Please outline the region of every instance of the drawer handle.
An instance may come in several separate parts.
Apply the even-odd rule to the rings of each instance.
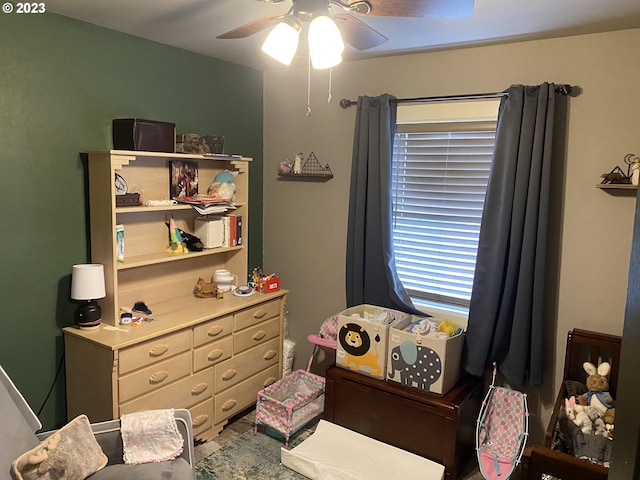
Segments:
[[[210,361],[214,361],[218,359],[223,355],[224,351],[220,349],[214,349],[216,350],[212,350],[207,356],[207,359]]]
[[[266,336],[266,332],[262,330],[260,330],[253,335],[253,340],[258,341],[262,340]]]
[[[169,376],[169,372],[167,371],[158,371],[150,376],[149,379],[149,383],[153,385],[158,384],[164,381]]]
[[[238,372],[234,369],[229,369],[222,374],[222,379],[225,380],[229,380],[235,377],[237,373]]]
[[[207,335],[211,337],[214,337],[219,335],[224,331],[224,327],[219,325],[214,325],[207,331]]]
[[[203,425],[208,419],[208,415],[204,414],[203,414],[193,418],[192,422],[192,426],[193,428],[197,428]]]
[[[199,383],[194,386],[193,386],[191,390],[191,394],[195,396],[199,395],[206,391],[208,387],[207,383]]]
[[[232,409],[236,406],[236,400],[232,399],[228,400],[221,406],[222,411],[226,412]]]
[[[274,350],[268,350],[263,357],[266,360],[270,360],[274,358],[276,356],[278,352]]]
[[[165,344],[161,344],[153,347],[149,350],[149,356],[152,357],[158,357],[166,353],[169,349],[169,345]]]
[[[270,385],[274,383],[277,379],[274,377],[270,377],[264,382],[263,387],[265,387],[265,388]]]
[[[260,319],[266,316],[268,312],[266,310],[262,309],[258,309],[253,315],[254,318],[256,319]]]

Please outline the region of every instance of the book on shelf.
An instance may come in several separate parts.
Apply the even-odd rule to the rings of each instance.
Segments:
[[[180,203],[191,205],[200,215],[218,214],[226,212],[230,210],[235,210],[236,206],[232,203],[226,202],[221,202],[218,197],[202,194],[198,194],[194,196],[190,196],[174,197],[173,199]]]
[[[234,215],[227,215],[222,217],[224,229],[224,241],[223,246],[231,247],[238,246],[242,244],[241,230],[242,222],[242,216]]]
[[[172,199],[182,203],[198,205],[230,205],[230,203],[228,202],[221,201],[219,196],[215,195],[197,194],[196,195],[184,196],[176,196]]]

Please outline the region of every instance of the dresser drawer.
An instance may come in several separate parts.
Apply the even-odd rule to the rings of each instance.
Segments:
[[[185,329],[185,330],[147,341],[135,346],[122,349],[119,353],[119,373],[122,375],[133,370],[143,367],[185,351],[191,349],[191,329]]]
[[[119,395],[119,403],[123,403],[135,397],[158,389],[174,381],[187,376],[191,373],[191,352],[185,352],[171,358],[156,363],[141,370],[118,379]]]
[[[280,378],[279,365],[275,365],[265,370],[216,396],[215,407],[215,423],[218,424],[223,421],[241,411],[251,405],[256,403],[258,391],[271,384]]]
[[[214,410],[214,402],[213,398],[211,398],[193,407],[189,408],[192,420],[192,424],[193,436],[196,437],[201,433],[209,429],[213,426]]]
[[[173,408],[188,408],[212,396],[213,394],[213,374],[212,370],[207,370],[177,381],[167,386],[129,402],[120,405],[120,415],[145,410],[149,410]]]
[[[238,333],[234,334],[233,349],[235,354],[242,352],[254,346],[262,343],[280,335],[280,317],[277,317],[270,320],[260,323],[257,325],[245,329]]]
[[[194,347],[198,347],[207,343],[221,338],[232,333],[233,329],[233,315],[229,315],[224,317],[209,321],[195,327],[193,331],[194,335],[193,339],[194,343]]]
[[[214,366],[214,393],[218,393],[236,384],[262,370],[279,362],[280,339],[276,338],[250,349]]]
[[[236,332],[243,329],[268,319],[280,315],[280,300],[273,300],[239,312],[234,315],[235,329]]]
[[[196,372],[205,368],[216,364],[231,357],[233,349],[234,340],[232,336],[228,336],[228,337],[213,343],[205,345],[195,349],[193,353],[193,370]]]

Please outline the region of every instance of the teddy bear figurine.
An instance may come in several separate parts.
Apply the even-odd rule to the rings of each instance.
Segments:
[[[595,406],[599,411],[605,424],[610,425],[614,425],[615,414],[614,401],[608,390],[609,388],[608,377],[610,370],[610,364],[606,362],[601,363],[597,368],[590,362],[584,362],[583,367],[588,376],[586,380],[586,386],[588,391],[582,395],[583,404]]]

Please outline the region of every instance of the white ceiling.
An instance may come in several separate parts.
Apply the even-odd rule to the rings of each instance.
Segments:
[[[371,17],[358,17],[387,37],[389,41],[373,49],[358,51],[349,47],[345,52],[345,60],[448,48],[465,45],[499,43],[615,30],[640,27],[640,0],[475,0],[475,6],[471,17],[464,19]],[[218,35],[268,14],[286,13],[292,4],[288,1],[278,4],[269,4],[255,0],[47,0],[46,7],[49,11],[147,39],[262,70],[273,68],[287,68],[266,57],[260,50],[260,46],[267,34],[268,29],[244,39],[223,40],[215,39]],[[306,61],[302,52],[297,62]]]

